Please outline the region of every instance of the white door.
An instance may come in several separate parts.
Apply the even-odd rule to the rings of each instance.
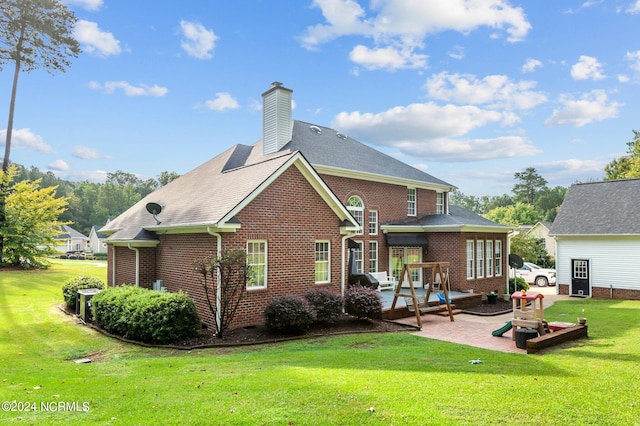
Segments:
[[[392,247],[391,250],[390,263],[391,261],[390,270],[397,281],[400,281],[402,270],[405,263],[418,263],[422,261],[422,249],[419,247]],[[422,268],[411,269],[411,278],[414,284],[414,288],[422,288]],[[406,279],[400,283],[403,287],[408,287],[409,283]]]

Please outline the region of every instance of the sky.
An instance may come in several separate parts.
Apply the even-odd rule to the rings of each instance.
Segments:
[[[465,195],[501,195],[512,191],[515,173],[533,166],[551,187],[603,179],[605,164],[625,154],[635,130],[640,130],[640,0],[534,1],[484,0],[183,0],[179,1],[63,0],[78,18],[73,33],[83,50],[65,73],[49,74],[44,69],[21,74],[17,94],[11,160],[28,167],[33,166],[67,180],[103,182],[107,174],[122,170],[148,180],[165,171],[185,173],[236,144],[250,145],[262,138],[261,95],[277,80],[293,91],[293,118],[334,129],[458,187]],[[0,123],[8,117],[13,67],[6,63],[0,73]],[[7,125],[0,124],[0,142],[4,145]]]

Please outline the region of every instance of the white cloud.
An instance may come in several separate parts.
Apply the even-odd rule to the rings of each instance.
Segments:
[[[377,48],[371,49],[362,45],[356,45],[350,53],[350,59],[355,63],[369,70],[382,69],[393,70],[409,68],[421,68],[426,67],[426,63],[427,55],[415,53],[408,49],[403,50],[399,50],[393,47]]]
[[[635,14],[640,13],[640,0],[636,0],[635,3],[631,4],[626,10],[626,13],[633,14]]]
[[[480,80],[475,76],[467,74],[450,74],[445,72],[434,75],[428,79],[424,86],[430,98],[462,104],[486,105],[491,108],[519,109],[527,110],[547,101],[547,97],[543,94],[532,90],[536,87],[536,82],[530,81],[513,82],[506,75],[489,75]]]
[[[114,93],[116,89],[122,89],[127,96],[145,96],[162,97],[168,93],[168,88],[156,85],[150,86],[142,84],[135,86],[125,81],[109,81],[102,84],[94,81],[89,83],[89,88],[96,90],[101,90],[103,93],[110,94]]]
[[[463,0],[436,0],[428,1],[402,0],[377,0],[371,2],[370,16],[356,0],[313,0],[313,6],[320,9],[325,19],[325,23],[307,27],[300,39],[302,46],[308,49],[314,49],[327,42],[342,36],[357,35],[371,38],[375,45],[371,47],[357,46],[351,52],[352,60],[359,59],[364,63],[369,64],[368,69],[397,69],[392,66],[397,63],[402,68],[408,68],[407,64],[418,64],[426,59],[426,55],[414,53],[423,47],[425,38],[429,35],[451,30],[466,34],[481,27],[486,27],[507,32],[508,41],[514,42],[523,40],[531,28],[522,8],[514,8],[502,0],[467,1]],[[405,60],[399,60],[397,53],[401,53]]]
[[[84,160],[88,160],[106,158],[111,158],[110,156],[101,154],[98,150],[84,146],[74,146],[72,154],[73,156]]]
[[[577,127],[581,127],[595,121],[600,121],[618,116],[619,108],[623,105],[613,101],[609,101],[606,93],[602,90],[594,90],[590,92],[582,95],[579,99],[575,99],[568,95],[562,95],[560,98],[561,108],[554,110],[553,114],[545,121],[545,125],[550,127],[554,126],[571,125]]]
[[[522,72],[524,73],[528,73],[533,72],[538,68],[543,67],[543,63],[540,61],[535,59],[529,58],[528,58],[525,63],[522,67]]]
[[[572,66],[571,71],[571,76],[576,80],[600,80],[606,78],[602,72],[602,66],[596,58],[584,55],[581,55],[578,62]]]
[[[70,168],[68,164],[63,160],[62,159],[58,159],[51,163],[47,164],[48,169],[58,171],[68,171]]]
[[[47,154],[51,153],[54,151],[52,147],[44,143],[42,137],[33,133],[29,128],[24,128],[20,129],[13,129],[12,133],[11,148],[14,149],[23,149],[32,150],[40,153]],[[0,130],[0,140],[1,146],[5,147],[7,129]]]
[[[216,97],[211,100],[207,100],[204,105],[209,109],[217,111],[224,111],[230,109],[238,109],[239,107],[237,100],[232,97],[229,93],[225,92],[216,93]]]
[[[198,59],[212,59],[212,52],[215,47],[216,42],[218,38],[213,31],[206,28],[201,24],[196,22],[190,22],[185,20],[181,20],[180,23],[183,39],[180,46],[186,51],[188,55]]]
[[[460,46],[454,46],[450,52],[448,53],[449,57],[454,58],[452,59],[460,60],[464,58],[465,56],[465,51],[464,47]]]
[[[92,22],[84,20],[77,20],[74,32],[74,36],[81,45],[83,51],[100,56],[104,57],[112,55],[117,55],[121,53],[120,42],[109,32],[102,31],[95,22]]]
[[[635,51],[631,52],[626,52],[625,56],[625,60],[631,62],[630,68],[634,71],[638,73],[640,73],[640,50]]]
[[[101,8],[103,4],[103,0],[64,0],[63,3],[70,6],[77,6],[89,11],[96,11]]]
[[[98,182],[105,182],[108,174],[106,171],[99,170],[89,171],[67,170],[63,171],[57,170],[53,170],[54,174],[58,177],[65,180],[81,182],[83,181]]]
[[[474,139],[464,138],[470,131],[495,123],[500,123],[505,119],[505,115],[495,111],[486,110],[473,106],[438,105],[431,102],[396,107],[380,113],[342,112],[333,119],[332,126],[357,138],[382,146],[391,146],[400,150],[401,154],[426,158],[430,160],[465,161],[494,158],[501,158],[534,154],[540,152],[523,137],[512,136],[482,139],[478,138]]]

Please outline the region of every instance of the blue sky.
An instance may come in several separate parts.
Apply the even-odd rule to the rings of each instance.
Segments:
[[[122,170],[148,179],[168,170],[183,174],[235,144],[251,144],[261,138],[261,94],[276,80],[293,90],[293,118],[333,128],[454,185],[468,195],[499,195],[511,191],[514,173],[533,166],[553,186],[603,178],[605,164],[625,153],[634,129],[640,130],[640,0],[536,1],[480,0],[237,0],[231,1],[65,0],[79,19],[74,32],[84,51],[64,74],[51,75],[41,69],[20,76],[11,160],[71,180],[103,181],[107,173]],[[13,67],[5,66],[0,75],[0,123],[6,123]],[[0,124],[0,139],[3,143],[7,127]]]

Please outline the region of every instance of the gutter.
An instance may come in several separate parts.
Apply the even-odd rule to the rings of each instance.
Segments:
[[[221,288],[221,281],[220,270],[218,269],[216,276],[216,324],[219,325],[220,323],[221,299],[222,295]],[[215,237],[217,242],[216,247],[217,253],[217,257],[220,258],[222,253],[222,247],[221,234],[212,231],[210,225],[207,228],[207,233]]]
[[[135,286],[139,288],[139,248],[135,247],[133,247],[131,243],[126,246],[130,249],[134,251],[136,256],[135,263]]]

